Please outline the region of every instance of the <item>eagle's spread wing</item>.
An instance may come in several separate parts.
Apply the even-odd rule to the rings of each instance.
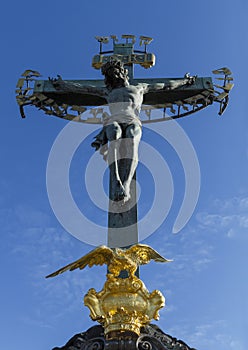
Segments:
[[[94,265],[98,265],[109,264],[113,256],[113,250],[105,246],[100,246],[90,252],[84,256],[74,262],[69,264],[62,268],[47,276],[46,277],[46,278],[53,277],[64,272],[68,270],[72,271],[78,268],[81,269],[85,268],[88,264],[89,267],[91,267]]]
[[[168,262],[172,261],[165,258],[152,248],[150,246],[142,244],[137,244],[128,249],[126,252],[138,265],[141,265],[146,264],[150,262],[150,260],[153,260],[157,262]]]

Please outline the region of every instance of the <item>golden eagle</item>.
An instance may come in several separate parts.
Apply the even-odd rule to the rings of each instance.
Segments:
[[[55,276],[64,272],[68,270],[72,271],[78,268],[83,269],[88,265],[90,268],[94,265],[101,265],[106,264],[108,268],[109,273],[109,277],[118,277],[121,271],[124,270],[128,271],[129,275],[133,277],[139,265],[147,264],[152,260],[159,262],[168,262],[173,261],[164,258],[150,246],[142,244],[137,244],[126,249],[116,248],[112,249],[106,246],[100,246],[96,248],[84,256],[47,276],[47,278]]]

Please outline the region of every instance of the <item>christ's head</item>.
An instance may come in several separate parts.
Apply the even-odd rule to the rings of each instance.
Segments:
[[[104,64],[101,69],[102,73],[105,77],[104,81],[106,86],[108,90],[111,90],[115,88],[123,87],[129,85],[128,82],[128,70],[124,68],[124,66],[122,62],[116,59],[111,59],[111,60]]]

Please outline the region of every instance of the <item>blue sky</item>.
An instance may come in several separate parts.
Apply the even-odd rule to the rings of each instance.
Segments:
[[[176,153],[168,146],[161,145],[154,135],[150,138],[148,131],[144,131],[144,140],[157,148],[166,159],[174,180],[175,191],[172,206],[166,220],[155,233],[144,241],[169,258],[173,258],[175,262],[165,266],[151,263],[141,269],[141,276],[150,291],[160,289],[166,297],[167,305],[160,313],[160,320],[157,324],[167,333],[183,340],[191,346],[200,350],[215,349],[222,350],[226,349],[245,350],[247,342],[247,302],[248,284],[247,280],[248,206],[247,162],[248,152],[246,110],[247,50],[247,21],[248,5],[244,0],[230,1],[222,0],[202,2],[194,0],[182,1],[127,1],[120,6],[114,1],[97,2],[53,0],[38,3],[28,0],[20,2],[9,1],[2,6],[1,19],[2,47],[1,68],[2,84],[1,105],[2,127],[1,143],[0,218],[2,234],[0,251],[1,261],[1,312],[0,323],[2,348],[13,350],[20,348],[42,350],[63,345],[74,334],[85,330],[93,324],[88,317],[89,311],[83,305],[82,298],[89,288],[101,289],[105,272],[104,268],[96,267],[90,270],[68,273],[51,280],[45,280],[44,276],[61,266],[76,259],[91,250],[92,246],[81,242],[66,232],[57,220],[50,206],[46,189],[46,166],[49,153],[54,141],[67,122],[44,114],[32,108],[26,110],[26,121],[20,118],[14,92],[17,80],[26,68],[38,70],[44,78],[60,74],[66,79],[102,78],[99,72],[91,68],[91,59],[99,48],[93,36],[115,34],[119,36],[126,33],[152,36],[154,40],[149,49],[157,55],[156,66],[149,70],[135,69],[135,77],[181,77],[187,72],[201,76],[209,76],[214,69],[226,66],[232,70],[235,80],[235,87],[231,93],[230,104],[223,117],[218,117],[218,106],[212,106],[194,116],[180,120],[179,124],[188,135],[196,151],[201,171],[201,187],[199,200],[194,213],[185,228],[177,235],[172,235],[172,228],[183,198],[184,188],[184,175]],[[80,199],[84,169],[80,154],[90,152],[85,144],[75,154],[71,178],[73,191],[83,207],[86,195],[83,191]],[[140,166],[141,194],[143,184],[149,177]],[[146,209],[141,202],[140,216]]]

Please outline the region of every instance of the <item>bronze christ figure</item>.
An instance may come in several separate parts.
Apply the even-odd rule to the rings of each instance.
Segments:
[[[103,97],[107,100],[110,114],[104,112],[103,121],[103,127],[99,134],[96,136],[92,146],[101,153],[108,162],[113,181],[110,191],[110,199],[114,201],[123,201],[124,204],[131,198],[130,187],[138,162],[138,147],[142,133],[142,125],[139,116],[143,101],[143,97],[145,93],[161,90],[172,90],[184,85],[190,85],[194,83],[196,77],[192,77],[188,75],[181,79],[170,81],[168,84],[162,83],[151,84],[141,83],[134,85],[129,84],[128,71],[120,60],[112,59],[104,64],[101,69],[104,76],[105,87],[85,86],[76,83],[63,81],[60,76],[56,79],[51,80],[55,88],[61,91],[86,94],[89,93]],[[124,171],[120,171],[120,161],[125,158],[125,167]]]

